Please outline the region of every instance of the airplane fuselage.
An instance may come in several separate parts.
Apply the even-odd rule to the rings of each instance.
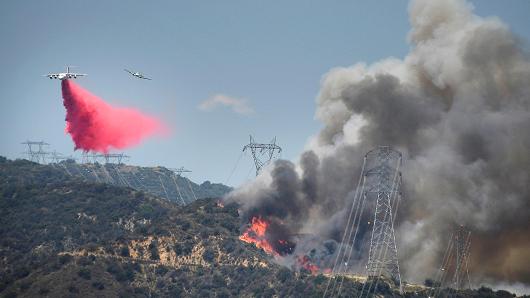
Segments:
[[[57,79],[62,80],[71,79],[75,79],[78,77],[84,76],[87,74],[73,73],[69,72],[69,68],[71,67],[67,67],[67,71],[64,73],[50,73],[46,75],[49,79]]]
[[[142,79],[151,80],[151,79],[143,75],[142,73],[136,72],[131,71],[127,69],[125,69],[123,70],[127,72],[131,75],[137,78]]]
[[[57,73],[59,74],[49,76],[50,79],[57,79],[62,80],[69,79],[73,78],[73,79],[77,78],[77,75],[68,73]]]

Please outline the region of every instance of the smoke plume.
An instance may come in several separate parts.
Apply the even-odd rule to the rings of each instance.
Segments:
[[[164,129],[161,123],[156,119],[145,115],[135,109],[125,108],[117,108],[110,105],[73,82],[69,80],[62,80],[62,87],[63,103],[66,109],[66,132],[70,134],[75,144],[75,149],[81,149],[85,151],[95,151],[103,153],[107,153],[112,149],[124,149],[139,144],[142,139],[155,134],[163,132]]]
[[[278,160],[253,181],[230,193],[226,199],[240,203],[244,221],[258,215],[284,224],[284,236],[310,234],[307,241],[299,240],[296,250],[309,247],[307,242],[314,238],[340,241],[359,176],[364,154],[376,146],[389,145],[403,153],[403,196],[396,223],[396,233],[401,269],[405,280],[418,281],[433,276],[439,265],[454,225],[464,225],[472,231],[470,273],[472,281],[493,283],[502,282],[521,282],[530,284],[530,146],[530,58],[521,41],[497,18],[482,18],[474,15],[472,5],[460,0],[437,1],[419,0],[410,2],[409,10],[411,29],[408,38],[411,45],[411,52],[403,59],[388,58],[371,65],[362,63],[333,69],[324,76],[317,102],[316,116],[325,126],[312,139],[297,163]],[[359,240],[361,244],[356,249],[359,263],[366,262],[365,251],[369,241],[370,227],[366,223],[374,213],[370,210],[361,221]]]

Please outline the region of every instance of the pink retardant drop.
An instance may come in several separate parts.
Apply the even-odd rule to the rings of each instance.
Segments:
[[[123,149],[137,145],[145,138],[157,134],[164,134],[166,129],[158,119],[145,115],[136,109],[128,108],[120,108],[114,107],[89,92],[73,82],[69,80],[62,80],[62,87],[63,103],[66,109],[66,132],[70,134],[75,144],[75,149],[81,149],[85,151],[95,151],[103,153],[107,153],[113,149]]]

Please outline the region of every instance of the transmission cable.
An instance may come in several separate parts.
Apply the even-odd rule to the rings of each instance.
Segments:
[[[177,182],[175,178],[175,173],[173,176],[172,174],[173,181],[176,187],[176,189],[179,195],[181,201],[184,207],[185,204],[186,205],[185,201],[183,199],[181,194],[180,189]]]
[[[390,189],[391,193],[390,192],[391,197],[389,201],[388,209],[393,205],[394,199],[397,194],[396,183],[401,163],[401,160],[399,159],[396,167],[392,181],[392,185]],[[375,285],[372,281],[370,284],[367,292],[367,296],[369,294],[373,285],[375,290],[377,290],[377,285],[378,285],[383,268],[383,266],[380,266],[376,278]],[[384,249],[377,252],[378,254],[377,259],[381,261],[381,256],[383,256],[382,260],[386,260],[387,255],[389,246],[386,244]],[[386,231],[388,228],[384,230],[383,238],[383,242],[387,244],[387,237],[390,236]],[[390,213],[391,227],[393,230],[393,223],[396,218],[392,218],[392,213]],[[386,212],[383,218],[383,222],[386,222],[386,219],[390,212]],[[366,283],[363,286],[361,293],[359,297],[363,296]],[[370,260],[370,253],[372,249],[372,241],[371,244],[369,255],[369,262]],[[373,240],[374,231],[372,228],[372,240]],[[376,223],[374,218],[374,228]],[[394,237],[394,246],[395,244],[395,235]],[[376,202],[376,209],[377,207],[377,200]],[[397,257],[397,251],[396,253],[396,259]],[[368,277],[368,271],[367,274]]]
[[[325,298],[329,289],[330,284],[333,280],[334,285],[333,288],[335,287],[336,282],[334,274],[336,273],[336,267],[346,239],[349,229],[353,229],[353,227],[350,227],[352,220],[353,211],[355,208],[356,203],[358,199],[358,195],[361,183],[361,181],[364,181],[363,176],[364,178],[364,170],[366,163],[366,157],[365,155],[361,169],[360,175],[350,210],[347,222],[343,232],[343,236],[333,265],[331,275],[327,283],[325,291],[323,297]]]
[[[225,182],[225,185],[228,185],[229,180],[231,179],[239,164],[239,163],[243,156],[244,152],[242,151],[241,151],[237,160],[233,168]]]

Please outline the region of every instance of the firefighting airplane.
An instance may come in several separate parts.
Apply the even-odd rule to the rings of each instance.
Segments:
[[[87,74],[74,73],[70,72],[70,66],[67,66],[66,68],[66,72],[64,73],[51,73],[46,75],[42,75],[47,77],[50,79],[57,79],[61,80],[70,79],[76,79],[77,77],[86,76]]]
[[[138,72],[133,72],[127,69],[123,69],[127,72],[133,76],[138,78],[141,79],[151,80],[153,79],[149,78]]]

